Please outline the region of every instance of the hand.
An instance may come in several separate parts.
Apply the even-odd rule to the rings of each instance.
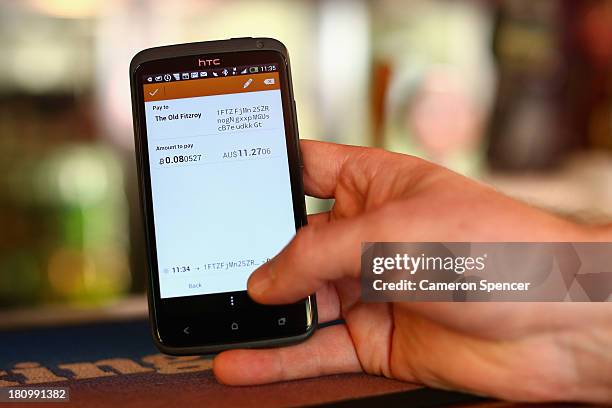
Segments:
[[[361,303],[360,298],[360,245],[362,241],[579,241],[604,239],[603,230],[578,225],[517,202],[485,186],[445,169],[413,157],[375,149],[302,141],[305,191],[311,196],[336,199],[331,212],[309,216],[309,222],[277,256],[253,273],[248,284],[249,294],[258,302],[272,304],[294,302],[316,291],[320,323],[342,318],[346,323],[321,329],[304,343],[279,349],[226,351],[215,358],[214,373],[225,384],[255,384],[346,372],[364,372],[441,388],[467,391],[507,399],[533,401],[567,400],[611,401],[612,395],[612,308],[606,303]]]

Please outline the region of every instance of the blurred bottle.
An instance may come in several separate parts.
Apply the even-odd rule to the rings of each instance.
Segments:
[[[498,68],[498,84],[495,105],[488,131],[489,142],[488,159],[490,168],[504,170],[521,170],[550,168],[559,163],[571,146],[571,133],[568,127],[568,118],[563,109],[567,76],[565,59],[561,49],[562,21],[562,3],[554,0],[514,0],[499,3],[496,20],[493,48]]]
[[[568,65],[568,94],[566,100],[566,107],[573,136],[573,145],[579,148],[602,148],[612,150],[612,1],[608,0],[571,1],[565,0],[563,4],[565,9],[564,20],[567,28],[565,38],[565,49]]]

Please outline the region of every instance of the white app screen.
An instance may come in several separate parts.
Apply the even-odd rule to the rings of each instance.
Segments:
[[[295,228],[281,97],[276,73],[145,85],[145,106],[154,222],[161,297],[167,298],[246,290],[246,282],[252,271],[278,253],[296,233]]]

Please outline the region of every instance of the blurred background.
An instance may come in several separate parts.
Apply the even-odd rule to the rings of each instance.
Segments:
[[[189,1],[133,0],[0,0],[0,238],[0,325],[144,315],[144,251],[137,199],[128,74],[129,59],[140,49],[157,45],[245,36],[270,36],[285,42],[291,54],[301,135],[307,138],[380,147],[417,155],[488,183],[514,197],[585,223],[612,222],[612,0],[529,0],[483,1],[469,0],[341,0],[337,1],[207,0]],[[330,203],[308,199],[309,211],[318,211]]]

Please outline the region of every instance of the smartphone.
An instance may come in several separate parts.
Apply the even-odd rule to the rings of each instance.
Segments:
[[[277,306],[262,305],[251,300],[246,291],[247,280],[253,271],[279,252],[307,222],[302,178],[296,114],[288,53],[281,42],[267,38],[238,38],[226,40],[165,46],[141,51],[131,60],[130,71],[135,145],[147,256],[149,312],[154,340],[160,351],[170,354],[209,354],[232,348],[281,346],[304,340],[313,333],[317,324],[315,295],[293,304]]]

